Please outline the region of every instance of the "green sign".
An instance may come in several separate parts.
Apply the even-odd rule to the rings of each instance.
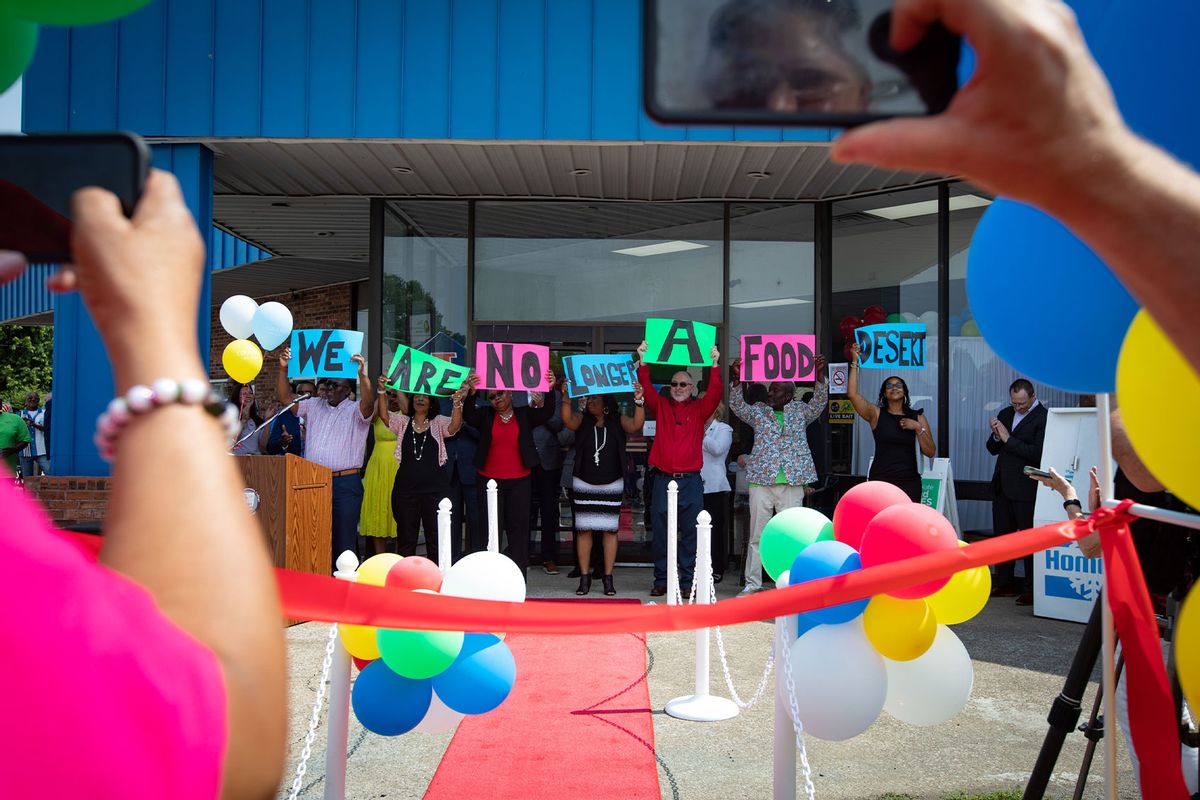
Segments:
[[[921,482],[921,504],[926,505],[936,510],[938,509],[938,501],[942,483],[942,479],[937,477],[922,477]]]
[[[648,347],[645,358],[646,363],[686,366],[711,366],[711,351],[716,341],[716,326],[700,322],[657,318],[648,318],[646,322],[645,337]]]
[[[399,345],[392,362],[387,372],[386,383],[389,387],[402,392],[441,396],[449,396],[462,385],[470,370],[465,366],[460,366],[403,345]]]

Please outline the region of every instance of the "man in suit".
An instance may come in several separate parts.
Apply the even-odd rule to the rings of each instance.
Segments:
[[[1026,465],[1040,466],[1048,411],[1037,400],[1032,382],[1022,378],[1013,382],[1010,387],[1011,405],[1003,409],[990,422],[992,432],[986,442],[988,452],[998,457],[991,483],[993,495],[993,530],[996,535],[1032,528],[1037,484],[1024,474],[1023,469]],[[1017,605],[1030,605],[1032,601],[1033,559],[1031,555],[1023,558],[1025,577],[1019,586],[1014,577],[1015,561],[997,564],[992,597],[1017,597]]]

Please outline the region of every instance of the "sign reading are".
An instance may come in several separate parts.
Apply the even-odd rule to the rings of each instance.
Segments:
[[[477,342],[475,354],[475,370],[480,379],[477,389],[545,391],[550,388],[545,376],[550,367],[550,355],[548,346],[510,343]]]
[[[646,363],[686,366],[711,366],[711,351],[716,341],[716,326],[700,322],[649,317],[646,321],[645,338],[648,348],[645,358]]]
[[[289,344],[292,354],[288,367],[288,378],[308,377],[357,378],[358,366],[350,359],[354,355],[360,354],[364,336],[362,332],[336,329],[303,329],[292,331]]]
[[[860,349],[860,366],[870,368],[925,368],[925,356],[926,325],[918,323],[890,323],[860,327],[855,332],[856,341]]]
[[[741,378],[742,382],[775,381],[809,381],[813,379],[815,370],[815,334],[798,335],[744,335],[740,337],[741,351]]]
[[[630,354],[611,355],[592,355],[569,355],[563,359],[564,368],[569,384],[569,396],[573,398],[593,394],[628,393],[633,392],[637,377],[637,367]]]
[[[467,367],[457,365],[401,344],[397,346],[397,350],[386,374],[385,382],[391,388],[405,393],[438,396],[448,396],[461,387],[469,372]]]

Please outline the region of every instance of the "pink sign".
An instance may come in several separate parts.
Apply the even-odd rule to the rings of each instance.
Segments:
[[[813,381],[815,368],[815,334],[800,335],[744,335],[740,337],[741,351],[741,378],[742,382],[777,381]]]
[[[476,342],[474,370],[480,379],[478,389],[504,389],[522,391],[545,391],[550,388],[545,376],[550,367],[549,350],[548,346],[510,343]]]

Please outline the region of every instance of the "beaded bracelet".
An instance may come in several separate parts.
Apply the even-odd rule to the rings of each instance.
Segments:
[[[121,397],[114,398],[98,418],[94,442],[102,459],[108,462],[113,460],[116,440],[122,430],[135,415],[140,415],[171,404],[200,405],[209,415],[218,418],[232,443],[241,429],[238,409],[213,390],[207,382],[201,379],[186,379],[180,382],[169,378],[161,378],[154,381],[152,386],[134,385]]]

